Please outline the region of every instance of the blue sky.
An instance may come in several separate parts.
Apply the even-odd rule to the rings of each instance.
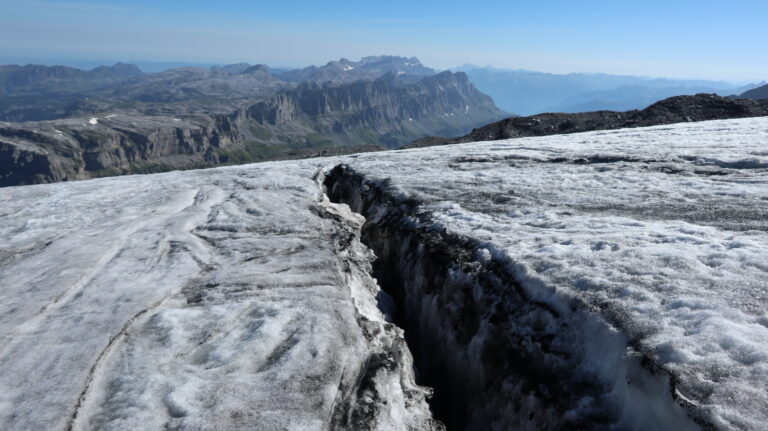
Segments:
[[[431,67],[446,68],[465,63],[556,72],[598,72],[658,76],[740,80],[768,79],[768,24],[768,1],[652,0],[548,0],[402,1],[285,0],[281,1],[209,0],[0,0],[0,62],[96,61],[139,61],[215,63],[248,62],[284,66],[319,64],[342,57],[357,59],[365,55],[385,54],[415,56]]]

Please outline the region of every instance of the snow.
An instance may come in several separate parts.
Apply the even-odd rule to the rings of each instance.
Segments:
[[[485,241],[490,252],[507,262],[529,294],[568,314],[568,297],[599,314],[639,349],[678,379],[677,390],[720,429],[761,429],[768,418],[768,232],[768,118],[708,122],[480,143],[357,156],[347,163],[368,178],[391,178],[392,185],[403,193],[420,198],[438,223],[450,231]]]
[[[506,262],[528,294],[567,314],[573,302],[608,323],[629,347],[627,356],[636,348],[676,378],[678,395],[719,429],[760,430],[768,418],[768,118],[707,122],[447,146],[348,156],[0,189],[0,428],[10,430],[43,429],[243,429],[320,429],[329,424],[338,400],[347,400],[370,355],[382,352],[405,356],[400,369],[376,377],[374,385],[383,399],[373,421],[379,429],[429,428],[423,388],[414,386],[400,331],[388,324],[376,298],[382,294],[367,273],[372,255],[355,239],[346,246],[338,240],[359,229],[362,220],[343,206],[327,202],[316,179],[317,172],[345,162],[370,178],[390,178],[395,189],[421,199],[435,221],[450,231],[482,240],[489,256]],[[588,349],[598,352],[604,344],[584,334]],[[612,377],[609,363],[594,365]],[[349,402],[353,407],[366,404],[363,398]]]
[[[404,368],[371,376],[375,388],[387,388],[380,405],[368,409],[375,429],[424,428],[429,415],[422,390],[414,385],[402,336],[370,302],[380,292],[365,268],[371,256],[356,241],[344,248],[333,241],[341,232],[359,229],[360,219],[323,199],[313,166],[269,164],[254,166],[0,189],[0,287],[0,382],[0,428],[6,430],[49,429],[268,429],[319,429],[328,425],[341,402],[351,409],[370,402],[348,393],[363,376],[369,355],[402,355]]]

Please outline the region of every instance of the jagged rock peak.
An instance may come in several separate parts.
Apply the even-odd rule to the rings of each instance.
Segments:
[[[321,67],[311,66],[306,68],[289,71],[279,75],[284,79],[291,82],[313,81],[324,82],[351,82],[359,80],[371,80],[377,78],[390,71],[402,75],[417,77],[434,75],[436,71],[425,66],[415,57],[408,58],[395,56],[369,56],[357,61],[352,61],[346,58],[342,58],[337,61],[332,61]]]

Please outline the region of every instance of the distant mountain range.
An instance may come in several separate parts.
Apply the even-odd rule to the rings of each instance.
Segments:
[[[156,73],[143,73],[137,66],[119,63],[86,71],[64,66],[0,66],[0,185],[26,184],[237,163],[396,148],[427,136],[468,136],[474,139],[502,136],[493,124],[523,124],[513,118],[495,123],[512,115],[498,108],[488,91],[508,111],[523,113],[540,110],[571,112],[611,109],[624,112],[672,95],[706,91],[760,98],[766,89],[736,88],[726,82],[669,80],[594,74],[556,75],[536,72],[464,67],[465,72],[440,72],[425,66],[416,58],[377,56],[354,61],[343,59],[295,70],[272,69],[268,66],[243,63],[209,67],[179,67]],[[568,118],[554,125],[544,121],[546,133],[560,133],[635,124],[656,124],[651,119],[627,123],[626,113],[608,112]],[[726,109],[721,112],[715,109],[700,118],[728,118],[734,114]],[[673,115],[658,121],[687,121],[689,116]],[[437,142],[446,138],[429,138],[418,142]]]
[[[0,66],[0,96],[13,96],[59,92],[77,92],[94,89],[122,82],[140,77],[142,73],[140,69],[134,65],[118,63],[111,67],[101,66],[89,71],[63,66],[50,66],[30,65],[22,66],[14,65]]]
[[[768,85],[763,85],[763,86],[756,88],[750,90],[743,93],[739,96],[740,98],[753,99],[768,99]]]
[[[341,84],[359,81],[372,81],[389,72],[395,73],[402,82],[414,83],[427,76],[434,76],[438,72],[422,65],[418,59],[392,56],[370,56],[356,62],[345,59],[330,62],[323,66],[310,66],[302,69],[288,70],[273,69],[268,66],[243,63],[208,68],[196,67],[181,67],[150,74],[141,72],[135,65],[117,64],[111,67],[101,67],[88,71],[62,66],[0,66],[0,121],[38,121],[79,116],[110,110],[131,110],[137,113],[152,115],[211,114],[226,114],[284,90],[289,90],[304,82]]]
[[[74,118],[65,118],[42,122],[0,123],[0,186],[51,182],[130,173],[140,173],[211,166],[224,163],[240,163],[399,147],[424,135],[465,133],[474,127],[504,117],[506,113],[496,108],[491,98],[474,88],[463,73],[443,72],[411,83],[401,80],[396,72],[391,71],[376,80],[347,83],[327,83],[305,82],[289,90],[284,90],[227,114],[172,114],[175,103],[149,104],[163,107],[168,112],[151,114],[134,109],[120,109],[120,102],[113,105],[113,109]]]
[[[373,56],[354,61],[345,59],[294,70],[273,69],[268,66],[243,63],[206,68],[200,67],[180,67],[156,73],[143,73],[134,65],[118,64],[86,71],[62,66],[0,66],[0,121],[36,121],[70,117],[119,108],[151,115],[170,115],[202,113],[226,114],[284,90],[289,90],[304,82],[337,84],[376,79],[388,72],[394,72],[404,82],[414,83],[426,76],[436,75],[437,71],[422,64],[418,59],[392,56]],[[466,72],[471,82],[481,91],[490,95],[501,109],[517,115],[527,115],[543,112],[587,112],[597,110],[622,110],[641,109],[659,100],[678,95],[713,93],[721,95],[737,95],[763,84],[754,84],[740,87],[728,82],[697,80],[654,79],[619,75],[576,73],[562,75],[520,70],[509,70],[466,65],[452,70]]]
[[[464,71],[478,89],[490,95],[501,109],[520,115],[529,115],[546,112],[563,112],[570,113],[600,110],[621,110],[642,109],[659,100],[678,95],[690,95],[700,93],[713,93],[725,96],[739,94],[763,84],[739,86],[727,82],[700,80],[683,80],[660,78],[654,79],[631,76],[579,73],[557,74],[520,70],[511,70],[466,65],[451,70]]]
[[[434,75],[438,72],[433,69],[426,67],[415,57],[407,58],[392,56],[372,56],[362,58],[358,63],[343,58],[338,61],[332,61],[321,67],[312,66],[302,69],[293,70],[277,74],[281,79],[291,82],[328,82],[341,83],[375,79],[390,71],[406,80],[413,81],[426,76]]]

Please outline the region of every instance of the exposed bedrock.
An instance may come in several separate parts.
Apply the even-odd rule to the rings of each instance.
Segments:
[[[330,201],[347,204],[366,219],[362,233],[363,242],[375,252],[374,274],[382,288],[394,298],[396,309],[393,313],[394,321],[403,328],[417,368],[417,383],[435,388],[431,405],[435,418],[445,423],[449,430],[479,429],[554,430],[683,430],[704,428],[693,419],[696,415],[676,394],[672,378],[631,347],[630,340],[575,299],[563,295],[538,282],[491,245],[452,233],[431,220],[431,215],[415,200],[399,193],[384,181],[370,180],[343,164],[328,172],[325,184]]]
[[[47,122],[34,125],[10,123],[0,123],[0,187],[74,180],[124,173],[153,172],[181,168],[201,167],[223,162],[219,151],[242,147],[242,142],[230,119],[224,116],[217,116],[194,123],[179,120],[177,125],[170,119],[145,117],[141,119],[102,118],[103,125],[94,118],[95,123],[86,125],[68,120],[70,124]]]
[[[512,117],[474,129],[469,134],[455,138],[425,137],[417,140],[403,147],[408,148],[506,139],[535,136],[543,136],[625,128],[644,127],[677,123],[739,118],[768,116],[768,100],[733,99],[712,94],[698,94],[691,96],[677,96],[659,101],[644,109],[621,112],[611,111],[601,111],[574,113],[546,113],[525,117]]]

